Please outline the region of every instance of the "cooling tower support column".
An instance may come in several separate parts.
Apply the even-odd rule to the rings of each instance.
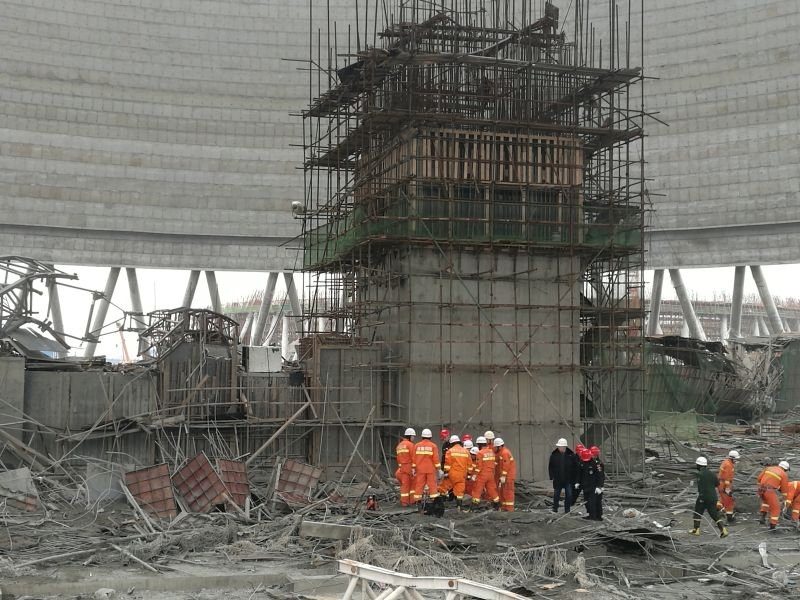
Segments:
[[[257,319],[250,340],[250,344],[254,346],[260,345],[263,337],[267,320],[273,299],[278,276],[278,272],[270,272],[268,278],[267,284],[263,294],[261,306],[260,306]]]
[[[286,272],[284,276],[291,308],[294,317],[296,317],[298,325],[298,332],[302,332],[304,328],[302,325],[302,309],[300,304],[294,279],[294,273]]]
[[[192,270],[189,277],[183,300],[182,306],[187,308],[191,306],[199,279],[200,274],[200,270]]]
[[[770,293],[766,280],[759,265],[750,265],[752,275],[757,287],[763,305],[767,313],[770,333],[774,335],[784,332],[784,328],[773,297]]]
[[[689,333],[691,337],[704,341],[707,339],[701,324],[697,317],[685,286],[679,269],[669,269],[670,276],[672,283],[680,302],[685,321],[689,329]]]
[[[113,267],[109,269],[109,273],[104,291],[100,299],[88,337],[92,338],[92,341],[88,342],[85,350],[84,357],[89,358],[93,357],[97,344],[97,340],[102,330],[108,310],[109,304],[114,292],[120,271],[120,267]],[[95,295],[95,300],[99,297]]]
[[[205,270],[205,274],[212,306],[212,310],[218,313],[221,313],[221,303],[215,273],[214,271]]]
[[[746,266],[736,266],[735,269],[733,293],[731,306],[730,339],[737,339],[741,337],[741,323],[743,296],[744,280],[746,272]]]
[[[146,327],[138,281],[137,273],[135,268],[126,268],[126,275],[128,282],[129,291],[132,308],[132,324],[137,332],[143,331]]]
[[[650,314],[647,327],[647,335],[650,336],[658,335],[660,331],[659,323],[664,273],[664,269],[657,269],[654,273],[650,303]]]

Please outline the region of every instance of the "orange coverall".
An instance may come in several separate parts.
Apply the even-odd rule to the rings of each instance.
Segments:
[[[501,511],[513,512],[514,508],[514,484],[516,477],[516,464],[513,456],[505,445],[496,454],[496,465],[495,476],[501,504]],[[499,479],[505,476],[505,483],[501,484]]]
[[[413,491],[412,456],[415,447],[413,442],[405,438],[400,441],[396,447],[396,458],[398,466],[395,474],[400,486],[400,502],[401,506],[409,506],[413,504]]]
[[[471,462],[468,471],[468,475],[466,484],[465,489],[465,494],[472,496],[474,488],[475,482],[471,479],[475,474],[475,470],[477,462],[477,454],[470,454],[470,458]]]
[[[760,513],[764,514],[769,512],[769,519],[770,525],[777,525],[780,515],[780,503],[777,493],[779,491],[786,496],[789,490],[789,484],[788,477],[785,471],[778,466],[769,466],[762,471],[758,478],[758,494],[762,501],[760,509]]]
[[[732,495],[730,494],[733,490],[734,468],[734,460],[727,458],[721,462],[718,475],[719,483],[718,489],[719,495],[719,500],[717,503],[717,510],[723,510],[729,516],[734,514],[735,503]]]
[[[424,494],[426,484],[427,485],[430,500],[438,497],[436,478],[436,473],[441,467],[439,457],[439,448],[429,439],[423,439],[415,444],[413,456],[412,465],[416,473],[413,487],[414,501],[420,501]]]
[[[472,502],[476,505],[480,503],[481,496],[485,490],[489,499],[493,502],[499,502],[500,499],[496,488],[495,479],[496,457],[493,448],[487,446],[478,451],[475,470],[476,478],[472,491]]]
[[[447,475],[440,484],[438,490],[438,494],[446,494],[452,489],[457,500],[462,500],[465,492],[466,478],[472,464],[469,452],[462,447],[459,442],[449,448],[445,454],[444,465],[443,469]]]
[[[800,520],[800,481],[789,482],[788,491],[785,496],[784,500],[786,507],[791,507],[791,520],[796,523]]]

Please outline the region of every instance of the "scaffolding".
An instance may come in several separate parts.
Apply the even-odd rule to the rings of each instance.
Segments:
[[[502,430],[522,455],[544,455],[559,434],[603,445],[606,459],[618,469],[639,468],[643,447],[643,123],[643,103],[631,100],[631,88],[642,86],[642,69],[632,67],[628,25],[614,0],[606,0],[610,40],[604,45],[589,18],[591,8],[588,0],[570,2],[568,37],[557,6],[531,0],[401,0],[356,4],[357,24],[348,31],[346,49],[336,24],[310,34],[309,107],[303,112],[305,199],[301,212],[309,308],[303,319],[304,352],[312,398],[321,414],[334,386],[313,358],[324,345],[360,347],[353,360],[342,358],[345,372],[381,380],[379,398],[369,399],[353,426],[369,426],[375,437],[390,443],[400,424],[443,425],[473,431],[484,425]],[[523,470],[527,476],[541,475],[541,464]]]

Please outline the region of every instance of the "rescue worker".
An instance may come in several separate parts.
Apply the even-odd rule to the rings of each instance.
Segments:
[[[473,437],[468,433],[461,435],[462,447],[468,440],[471,444],[472,443]]]
[[[416,443],[414,449],[412,467],[415,473],[414,485],[413,486],[415,503],[420,503],[423,499],[426,486],[428,490],[428,496],[430,500],[434,500],[438,497],[436,477],[437,471],[441,468],[440,464],[438,447],[432,442],[432,431],[427,428],[422,431],[422,439]]]
[[[589,510],[590,518],[593,520],[602,521],[603,510],[602,505],[604,491],[605,477],[604,465],[600,458],[600,448],[596,446],[592,446],[589,450],[594,467],[594,483],[595,487],[592,499],[592,505]]]
[[[740,457],[739,451],[731,450],[726,458],[721,462],[718,475],[719,483],[718,491],[720,499],[717,505],[717,509],[724,512],[728,523],[734,522],[735,503],[733,496],[733,482],[735,470],[735,463]]]
[[[445,453],[449,447],[450,431],[446,428],[442,428],[439,433],[440,440],[441,444],[441,454],[440,454],[442,461],[444,461]]]
[[[573,504],[573,489],[577,482],[577,464],[574,453],[569,449],[566,439],[561,438],[556,443],[549,460],[549,477],[553,484],[553,512],[557,514],[562,490],[564,494],[564,512],[568,514]]]
[[[475,479],[472,491],[472,508],[475,509],[479,506],[482,494],[486,492],[488,497],[496,509],[499,508],[499,503],[500,499],[496,488],[495,481],[496,457],[493,448],[489,446],[486,437],[482,436],[477,438],[476,442],[479,449],[476,457],[475,474]]]
[[[590,450],[585,448],[579,453],[578,481],[583,492],[585,505],[587,513],[584,518],[593,520],[594,514],[594,493],[597,486],[595,481],[596,473]]]
[[[790,517],[795,529],[800,529],[800,481],[793,481],[789,483],[787,495],[784,498],[784,506],[787,513],[790,511]]]
[[[462,440],[462,447],[467,450],[471,450],[474,446],[474,445],[471,439],[465,439],[467,440]]]
[[[477,462],[477,456],[479,449],[477,446],[472,446],[469,451],[471,460],[471,465],[468,472],[467,481],[466,486],[465,493],[471,497],[474,487],[474,483],[476,479],[475,469]]]
[[[791,469],[789,464],[786,460],[779,462],[778,466],[768,466],[760,473],[757,479],[758,485],[758,494],[761,500],[760,515],[760,524],[766,523],[767,513],[769,511],[769,529],[775,530],[779,521],[781,504],[778,497],[778,490],[782,495],[787,496],[789,491],[789,482],[787,472]]]
[[[458,511],[462,511],[463,499],[465,493],[466,479],[472,466],[472,462],[469,452],[461,445],[459,436],[454,435],[449,438],[449,447],[444,459],[444,475],[438,489],[439,496],[438,500],[443,501],[444,496],[452,491],[455,497]]]
[[[717,509],[718,496],[717,491],[719,484],[719,479],[712,471],[708,469],[708,462],[705,457],[701,456],[696,459],[695,463],[697,472],[697,480],[698,496],[695,503],[693,518],[693,528],[688,532],[693,535],[701,535],[700,524],[703,512],[707,511],[709,515],[715,523],[720,532],[720,537],[724,538],[728,536],[728,531],[723,522],[723,518],[719,513]]]
[[[500,510],[506,512],[514,512],[514,485],[516,477],[516,464],[513,456],[506,446],[502,438],[497,437],[494,441],[494,449],[496,457],[496,468],[495,473],[498,491],[500,498]]]
[[[487,444],[491,447],[495,438],[495,435],[493,431],[489,430],[487,431],[486,431],[483,437],[486,438]]]
[[[574,488],[572,500],[572,506],[576,505],[578,502],[582,491],[580,482],[578,482],[581,464],[580,455],[582,450],[587,448],[581,443],[577,443],[574,451],[575,475],[576,481],[574,484]]]
[[[413,479],[414,479],[412,463],[415,445],[414,440],[416,433],[413,428],[407,428],[404,433],[404,437],[400,441],[396,447],[396,459],[398,467],[395,474],[400,486],[400,502],[401,506],[412,506],[414,502]]]

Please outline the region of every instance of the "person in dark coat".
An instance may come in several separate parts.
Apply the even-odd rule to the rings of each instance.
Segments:
[[[716,474],[708,469],[708,462],[705,456],[701,456],[696,459],[698,497],[695,504],[693,518],[693,526],[689,533],[695,535],[700,535],[700,525],[703,512],[707,512],[716,525],[720,532],[720,538],[728,537],[728,531],[723,522],[723,517],[720,516],[717,508],[717,503],[719,499],[717,488],[720,484]]]
[[[587,497],[585,491],[587,513],[590,520],[602,521],[602,503],[604,491],[605,477],[605,468],[603,463],[600,459],[600,450],[598,446],[593,446],[588,450],[590,458],[585,469],[587,480],[587,484],[591,490]]]
[[[554,493],[553,498],[553,512],[558,512],[559,503],[562,489],[564,493],[564,513],[570,512],[573,500],[573,492],[575,484],[577,480],[577,464],[574,452],[568,446],[566,439],[562,438],[557,441],[555,450],[551,454],[549,462],[549,478],[552,480]]]

